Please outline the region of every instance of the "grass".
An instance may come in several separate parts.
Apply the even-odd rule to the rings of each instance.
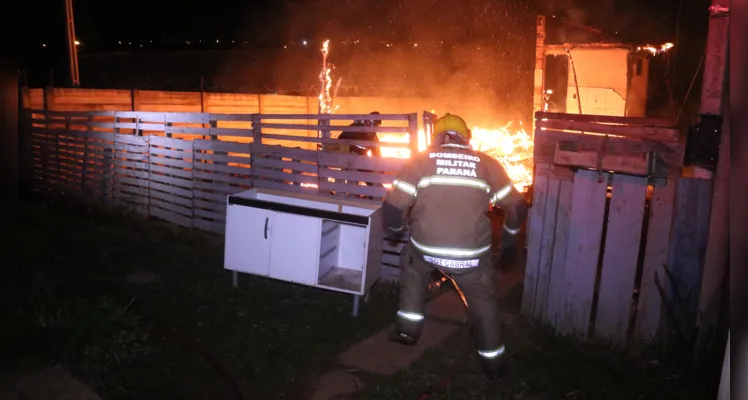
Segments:
[[[222,269],[222,240],[216,237],[98,209],[36,201],[20,207],[13,236],[5,238],[18,257],[18,268],[9,268],[0,308],[6,316],[2,359],[5,371],[30,371],[48,363],[61,363],[106,399],[233,398],[232,381],[251,399],[303,399],[310,378],[332,368],[332,358],[345,348],[391,323],[396,300],[393,285],[377,285],[370,302],[362,304],[360,319],[350,317],[350,296],[249,276],[241,276],[239,290],[231,287],[230,274]],[[407,370],[390,377],[364,376],[367,386],[355,399],[426,399],[422,395],[431,389],[430,399],[709,399],[716,393],[715,369],[694,370],[686,359],[650,355],[632,358],[608,347],[561,338],[508,316],[504,329],[505,340],[516,350],[507,375],[497,382],[484,381],[464,326],[441,346],[431,350]],[[157,274],[156,283],[127,284],[126,276],[139,271]],[[504,309],[517,308],[516,296],[509,296]]]
[[[6,369],[31,370],[47,363],[62,363],[105,399],[233,398],[229,377],[222,375],[211,363],[224,367],[243,390],[246,398],[273,399],[288,391],[309,370],[323,364],[346,347],[392,322],[395,298],[393,288],[382,285],[361,308],[360,318],[351,318],[351,296],[255,277],[241,276],[239,290],[232,288],[230,274],[222,269],[222,241],[217,238],[109,212],[80,206],[36,202],[22,206],[17,215],[19,223],[12,242],[18,256],[18,268],[11,270],[2,307],[11,320],[4,330],[7,347],[3,358]],[[158,275],[158,282],[138,284],[126,283],[127,274],[144,271]]]

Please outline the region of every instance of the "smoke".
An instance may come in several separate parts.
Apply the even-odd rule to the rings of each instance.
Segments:
[[[502,124],[509,120],[530,120],[532,109],[532,98],[536,12],[533,6],[521,1],[457,0],[402,1],[396,0],[334,0],[328,1],[289,2],[286,6],[285,37],[289,47],[273,56],[271,80],[276,87],[285,88],[316,84],[321,60],[319,49],[324,39],[330,39],[330,61],[334,64],[333,79],[343,78],[338,96],[363,95],[374,97],[419,97],[424,99],[423,108],[462,114],[471,125]],[[299,44],[303,39],[309,42],[306,48]],[[386,112],[388,106],[383,104],[379,111]]]

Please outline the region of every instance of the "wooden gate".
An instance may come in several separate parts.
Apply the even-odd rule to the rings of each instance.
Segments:
[[[549,324],[560,332],[624,343],[631,337],[649,338],[658,333],[662,303],[657,281],[662,287],[670,242],[676,181],[682,173],[683,145],[679,134],[667,120],[542,113],[536,115],[534,146],[535,166],[533,196],[528,233],[528,251],[522,307],[523,315]]]

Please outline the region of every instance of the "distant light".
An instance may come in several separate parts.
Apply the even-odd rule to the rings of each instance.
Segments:
[[[414,43],[414,47],[418,47],[418,44],[416,43]]]
[[[152,43],[152,40],[148,41],[151,43]]]
[[[219,43],[219,40],[217,38],[216,43]]]
[[[190,41],[185,41],[185,43],[189,45],[190,43]]]
[[[236,42],[234,40],[230,41],[232,42],[232,44]]]
[[[122,42],[123,41],[118,41],[118,45],[119,43],[121,46]]]
[[[131,45],[133,43],[129,42],[128,41],[128,45]]]
[[[43,47],[45,47],[46,49],[47,45],[43,43],[42,46]]]
[[[81,41],[80,43],[77,39],[76,41],[75,39],[74,44],[77,46],[81,45]]]
[[[142,49],[143,45],[142,44],[139,45]]]
[[[302,45],[306,46],[307,45],[307,41],[306,40],[302,40]]]
[[[287,47],[287,45],[284,45],[283,48],[286,49]]]

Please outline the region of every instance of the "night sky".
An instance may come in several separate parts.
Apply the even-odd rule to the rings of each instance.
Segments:
[[[166,0],[132,0],[125,2],[94,0],[74,0],[77,36],[90,48],[109,48],[119,41],[147,41],[167,38],[173,40],[217,39],[250,41],[255,44],[280,44],[323,36],[343,39],[355,37],[391,41],[406,41],[432,37],[454,41],[489,39],[504,26],[513,24],[531,14],[541,13],[562,17],[576,24],[592,26],[608,32],[625,41],[674,39],[679,13],[681,26],[690,26],[690,20],[700,12],[705,15],[708,1],[662,0],[541,0],[537,2],[517,0],[366,0],[216,0],[205,2]],[[42,43],[63,44],[65,39],[64,0],[47,0],[46,13],[36,16],[34,27],[26,38],[28,46],[38,46]]]
[[[341,95],[443,95],[457,86],[465,96],[486,96],[487,102],[511,108],[531,100],[536,14],[548,16],[548,43],[600,41],[658,45],[671,40],[677,46],[666,59],[653,62],[653,71],[664,76],[656,82],[671,82],[675,99],[682,98],[697,68],[705,45],[709,0],[537,0],[335,0],[214,0],[207,2],[163,0],[116,2],[101,0],[74,0],[76,35],[81,42],[79,58],[82,87],[108,87],[165,90],[197,90],[202,81],[215,91],[229,90],[259,93],[303,94],[316,84],[321,40],[332,39],[332,61],[344,83]],[[65,86],[68,74],[63,0],[46,0],[46,12],[37,16],[32,30],[22,38],[25,57],[21,60],[30,86]],[[511,112],[528,113],[520,108]],[[244,50],[226,52],[227,48]]]

